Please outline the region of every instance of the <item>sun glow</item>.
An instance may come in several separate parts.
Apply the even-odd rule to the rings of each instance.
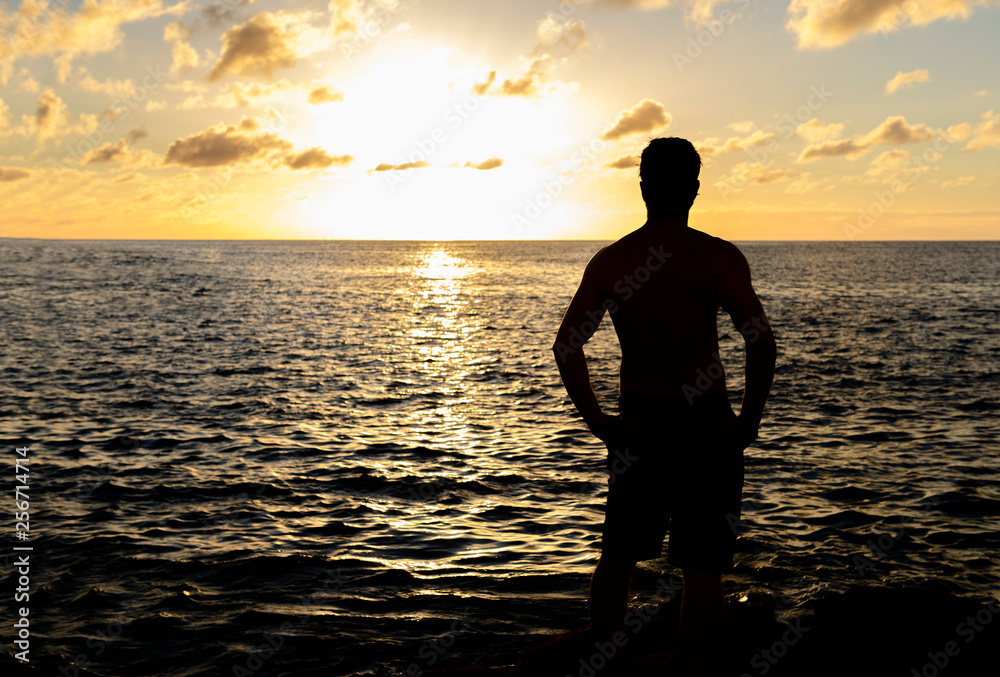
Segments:
[[[547,159],[573,154],[574,146],[587,140],[568,129],[578,128],[578,115],[570,104],[570,87],[553,87],[541,100],[474,93],[473,86],[487,77],[487,70],[456,65],[468,61],[452,50],[439,48],[419,51],[394,50],[389,60],[372,64],[345,87],[354,106],[315,106],[307,109],[291,130],[300,147],[319,146],[332,155],[350,154],[355,158],[351,166],[314,181],[295,211],[300,220],[319,237],[366,237],[396,239],[502,239],[552,235],[576,215],[560,200],[543,199],[545,213],[531,219],[532,233],[526,233],[515,217],[562,171],[549,165]],[[399,101],[410,102],[401,110]]]

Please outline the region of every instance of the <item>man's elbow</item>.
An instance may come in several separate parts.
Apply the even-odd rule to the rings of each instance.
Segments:
[[[773,361],[776,359],[777,349],[776,341],[773,335],[769,332],[765,334],[762,334],[753,341],[748,340],[746,344],[747,355],[751,354]]]
[[[558,363],[563,363],[579,352],[579,348],[574,348],[560,337],[558,337],[552,346],[552,350]]]

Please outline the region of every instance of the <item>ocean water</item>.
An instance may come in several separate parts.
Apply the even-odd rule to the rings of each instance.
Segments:
[[[587,584],[598,555],[606,484],[603,446],[590,436],[565,395],[550,349],[560,318],[598,242],[159,242],[4,240],[0,242],[1,447],[12,476],[16,447],[30,446],[32,664],[44,675],[399,675],[443,664],[499,662],[546,637],[587,623]],[[745,499],[735,568],[725,588],[730,599],[773,600],[782,619],[808,615],[819,596],[864,585],[942,590],[983,601],[1000,593],[1000,416],[1000,242],[802,243],[740,243],[779,341],[777,373],[759,439],[746,453]],[[610,411],[616,407],[618,346],[609,319],[587,347],[595,389]],[[720,339],[735,408],[742,390],[742,340],[725,317],[720,317]],[[677,572],[660,560],[643,563],[632,585],[636,605],[658,599],[657,581]],[[5,549],[2,613],[9,619],[17,575],[11,567],[13,533]]]

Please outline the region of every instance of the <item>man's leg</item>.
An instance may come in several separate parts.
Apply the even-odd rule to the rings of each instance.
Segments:
[[[610,561],[602,557],[598,563],[592,579],[590,591],[590,610],[594,637],[594,641],[608,641],[616,631],[625,629],[624,619],[628,609],[628,598],[631,579],[637,561]]]
[[[722,586],[721,573],[700,572],[683,570],[684,584],[680,620],[680,635],[682,647],[685,677],[705,677],[713,675],[719,664],[719,656],[724,625],[724,614],[725,610]]]

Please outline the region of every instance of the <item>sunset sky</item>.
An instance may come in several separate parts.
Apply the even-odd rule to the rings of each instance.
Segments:
[[[58,238],[613,239],[637,227],[644,221],[636,164],[643,145],[656,136],[685,136],[697,145],[705,161],[691,225],[727,239],[997,239],[1000,223],[1000,2],[990,0],[307,0],[292,3],[272,0],[25,0],[0,4],[0,236]]]

